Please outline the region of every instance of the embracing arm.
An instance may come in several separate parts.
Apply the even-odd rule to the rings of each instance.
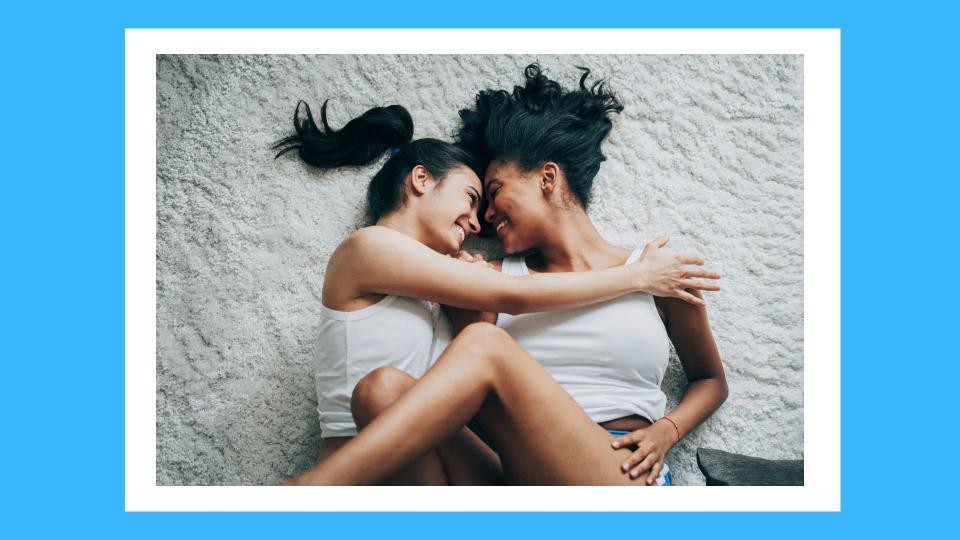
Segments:
[[[549,273],[524,276],[508,276],[487,267],[468,263],[439,254],[406,235],[385,227],[370,227],[356,232],[339,247],[330,264],[349,264],[351,268],[363,268],[362,272],[339,272],[351,280],[351,286],[360,294],[380,293],[419,298],[461,308],[514,314],[572,308],[607,300],[635,291],[644,291],[664,281],[648,267],[638,263],[591,272]]]

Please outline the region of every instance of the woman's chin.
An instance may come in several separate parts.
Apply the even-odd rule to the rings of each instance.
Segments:
[[[455,234],[454,235],[448,236],[444,238],[443,247],[443,251],[454,256],[458,254],[461,249],[460,236]]]
[[[505,254],[512,254],[511,247],[511,243],[509,237],[505,237],[507,236],[498,234],[497,237],[500,243]]]

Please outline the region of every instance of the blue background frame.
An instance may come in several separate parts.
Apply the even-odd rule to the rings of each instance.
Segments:
[[[956,322],[951,271],[958,268],[955,250],[957,174],[945,161],[957,152],[957,19],[954,7],[926,2],[838,7],[829,2],[805,2],[791,5],[762,2],[523,2],[498,0],[453,6],[446,2],[345,2],[340,5],[236,1],[170,1],[161,6],[20,4],[3,8],[3,149],[0,226],[3,244],[0,406],[3,421],[1,534],[5,537],[86,535],[135,537],[236,537],[412,535],[486,538],[507,536],[744,537],[898,536],[931,534],[952,523],[957,475],[946,412],[958,410],[953,400],[957,352],[944,350]],[[333,27],[839,27],[842,31],[842,505],[841,513],[509,514],[249,514],[123,513],[124,27]]]

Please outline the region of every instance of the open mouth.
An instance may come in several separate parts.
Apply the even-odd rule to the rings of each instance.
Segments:
[[[463,227],[458,224],[454,224],[454,228],[457,232],[459,236],[459,243],[462,245],[465,240],[466,235],[464,230]]]
[[[509,222],[508,218],[503,218],[497,222],[495,228],[497,235],[501,234],[501,231],[506,227]]]

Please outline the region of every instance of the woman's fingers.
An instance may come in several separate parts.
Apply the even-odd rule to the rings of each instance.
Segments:
[[[650,473],[644,480],[649,486],[651,478],[655,481],[662,465],[661,453],[653,442],[647,440],[646,431],[642,429],[615,438],[610,444],[615,448],[623,448],[636,443],[637,448],[621,465],[621,472],[628,475],[633,479],[638,479],[645,474]]]
[[[697,281],[689,278],[714,279],[720,279],[720,275],[715,272],[695,266],[688,266],[683,269],[685,279],[679,281],[680,287],[686,289],[695,289],[703,291],[719,291],[720,287],[716,284]],[[702,301],[694,302],[698,305],[704,305]]]
[[[719,291],[720,287],[712,283],[706,283],[688,279],[681,282],[681,286],[685,289],[695,289],[705,291]]]
[[[470,263],[483,264],[487,265],[488,264],[485,260],[481,254],[472,254],[466,251],[462,250],[458,252],[457,257],[459,260]]]
[[[661,236],[650,242],[645,245],[643,250],[641,253],[641,259],[649,253],[649,252],[660,249],[667,245],[669,241],[669,236]]]
[[[682,290],[677,294],[677,298],[678,298],[696,306],[705,307],[705,303],[703,300],[684,290]]]
[[[642,461],[648,454],[651,448],[644,448],[642,444],[633,452],[621,466],[621,470],[624,474],[628,472],[642,462]]]
[[[644,473],[651,469],[658,460],[658,456],[654,453],[650,453],[635,467],[630,472],[630,478],[637,479]]]
[[[705,261],[701,258],[696,256],[686,255],[676,255],[677,259],[680,263],[684,264],[695,265],[703,265]]]
[[[646,480],[647,485],[652,485],[655,483],[662,468],[663,462],[658,460],[652,467],[648,476]]]
[[[688,266],[683,268],[684,275],[689,278],[720,279],[720,274],[711,270],[705,269],[695,266]]]
[[[637,442],[637,439],[634,433],[630,433],[614,438],[611,442],[612,448],[617,449],[629,446]]]

